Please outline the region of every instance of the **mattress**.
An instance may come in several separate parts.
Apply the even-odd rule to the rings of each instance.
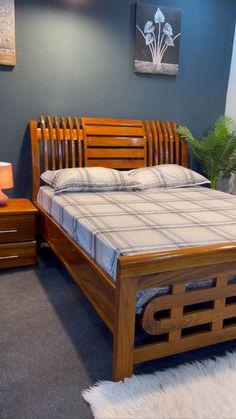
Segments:
[[[74,193],[54,194],[53,189],[47,186],[42,186],[38,194],[38,202],[78,243],[81,247],[93,257],[115,281],[117,260],[122,255],[131,255],[165,250],[169,250],[236,241],[236,197],[222,192],[202,187],[151,189],[145,191],[127,192],[123,191],[98,193]],[[137,297],[137,312],[141,311],[144,303],[152,296],[170,292],[169,287],[160,287],[146,290],[139,290]],[[187,288],[209,286],[211,282],[203,279],[202,281],[186,283]]]

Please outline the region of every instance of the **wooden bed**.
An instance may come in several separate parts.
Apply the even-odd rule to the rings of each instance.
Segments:
[[[40,175],[44,170],[72,167],[104,166],[121,169],[128,169],[166,163],[176,163],[187,166],[187,147],[185,141],[180,139],[176,131],[176,124],[168,122],[61,117],[41,117],[38,123],[35,119],[30,121],[33,173],[33,200],[39,211],[39,230],[51,248],[60,259],[113,334],[114,339],[113,358],[113,380],[117,381],[132,375],[134,364],[186,351],[224,341],[234,339],[236,335],[236,284],[229,282],[229,275],[236,274],[236,243],[230,243],[137,255],[119,257],[116,283],[64,230],[36,201],[37,193],[40,186]],[[171,294],[152,298],[146,305],[140,319],[135,313],[137,290],[161,286],[171,286]],[[213,279],[213,286],[188,292],[185,286],[187,281],[195,281],[203,279]],[[142,328],[144,340],[135,344],[135,334],[138,327]]]

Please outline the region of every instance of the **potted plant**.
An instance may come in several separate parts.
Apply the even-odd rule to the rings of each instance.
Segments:
[[[217,182],[222,174],[224,178],[229,178],[232,171],[236,169],[236,133],[233,127],[234,122],[230,117],[224,116],[220,116],[219,118],[208,132],[202,139],[195,139],[191,132],[187,127],[181,126],[177,128],[178,133],[187,140],[193,155],[200,163],[204,172],[211,182],[211,188],[216,188]]]

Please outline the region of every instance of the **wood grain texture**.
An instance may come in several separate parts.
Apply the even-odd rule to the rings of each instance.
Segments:
[[[44,169],[46,172],[49,168],[49,160],[48,139],[50,138],[49,136],[50,134],[48,130],[46,130],[46,123],[45,119],[43,115],[41,115],[40,118],[42,133],[43,144],[44,160]]]
[[[62,157],[62,146],[61,135],[60,122],[58,116],[56,116],[54,117],[55,131],[55,137],[57,145],[57,153],[58,159],[57,160],[58,165],[58,169],[62,169],[63,168]]]
[[[51,149],[51,154],[50,152],[51,160],[51,166],[50,166],[52,170],[56,170],[56,161],[55,146],[53,125],[52,120],[50,116],[48,116],[47,119],[48,125],[49,137]]]
[[[211,267],[223,263],[227,263],[235,261],[236,255],[236,245],[235,241],[230,243],[222,243],[206,246],[202,246],[158,252],[128,256],[122,256],[119,258],[120,270],[122,277],[129,277],[140,276],[139,287],[143,288],[142,282],[145,281],[145,286],[149,287],[149,280],[152,281],[152,277],[155,273],[175,271],[182,268],[186,269],[197,268],[209,265]],[[162,281],[156,278],[155,281],[159,285],[163,285]],[[167,279],[165,279],[163,283],[167,283]]]
[[[151,136],[151,140],[153,144],[153,158],[152,160],[154,165],[163,164],[178,164],[187,167],[188,163],[188,155],[187,144],[185,140],[179,137],[177,131],[175,122],[149,120],[151,121],[146,121],[146,127],[148,123],[148,134],[146,134]]]
[[[38,204],[39,216],[39,228],[45,239],[78,284],[103,320],[113,333],[114,337],[113,366],[113,380],[119,380],[132,375],[133,364],[235,338],[236,325],[230,323],[235,316],[235,304],[229,303],[236,301],[236,284],[228,284],[228,276],[236,273],[236,243],[220,243],[215,245],[130,256],[121,256],[118,261],[118,271],[116,284],[103,270]],[[41,118],[41,122],[30,121],[33,170],[33,198],[36,199],[40,183],[40,175],[46,166],[54,168],[96,166],[100,165],[113,168],[125,169],[150,165],[173,163],[187,166],[188,159],[186,142],[179,138],[174,122],[159,121],[119,120],[103,118],[74,118],[68,117]],[[159,336],[163,341],[134,347],[136,290],[160,286],[169,285],[172,291],[170,295],[155,298],[148,302],[144,311],[142,323],[145,330],[149,333]],[[186,293],[185,284],[190,280],[195,281],[203,278],[214,278],[214,286]]]
[[[40,159],[39,135],[39,134],[37,121],[31,119],[30,124],[30,137],[31,143],[32,165],[32,197],[33,201],[37,201],[37,194],[41,183],[40,176],[43,171],[41,168]]]
[[[74,167],[91,167],[102,166],[110,168],[126,170],[166,163],[176,163],[187,167],[187,146],[185,141],[179,138],[175,122],[147,120],[134,120],[99,118],[81,118],[68,116],[54,117],[40,115],[39,123],[31,119],[30,125],[33,171],[33,197],[35,201],[40,184],[40,174],[46,170],[51,170]]]
[[[36,201],[38,190],[41,183],[40,174],[47,170],[54,170],[73,167],[80,167],[83,165],[82,134],[82,130],[79,123],[78,117],[74,118],[70,116],[66,117],[63,116],[59,118],[58,116],[53,117],[40,115],[39,123],[35,120],[30,120],[30,131],[32,155],[32,169],[33,191],[33,200]]]
[[[0,269],[32,265],[37,262],[36,253],[36,243],[35,239],[36,237],[35,218],[38,211],[28,199],[10,199],[5,207],[0,207]]]
[[[108,119],[90,118],[82,118],[81,120],[83,132],[84,144],[84,152],[85,160],[84,165],[87,167],[93,167],[100,166],[118,169],[130,169],[147,166],[147,140],[143,122],[141,121],[132,121]]]
[[[9,199],[7,205],[2,207],[0,207],[0,217],[9,216],[9,215],[26,214],[36,214],[37,210],[35,206],[31,203],[31,201],[25,198],[12,198],[14,199]]]
[[[114,321],[115,293],[115,285],[112,280],[101,267],[97,265],[95,261],[77,244],[53,218],[49,216],[41,206],[37,204],[39,212],[38,225],[38,229],[54,252],[59,258],[73,278],[82,290],[111,331],[113,331]]]
[[[154,158],[153,147],[153,140],[151,128],[150,123],[148,120],[146,120],[142,123],[144,123],[144,128],[146,132],[147,144],[148,162],[148,166],[152,166],[154,165],[153,156]]]
[[[21,215],[19,218],[19,215],[10,215],[2,217],[0,213],[0,243],[18,242],[23,241],[31,240],[35,240],[35,215]]]
[[[236,296],[236,284],[228,284],[227,274],[225,280],[224,285],[215,279],[214,286],[208,288],[198,289],[190,291],[186,291],[185,287],[185,283],[174,285],[171,294],[153,298],[147,304],[142,315],[142,326],[147,333],[154,335],[164,333],[168,333],[174,330],[180,330],[187,327],[195,326],[210,322],[212,325],[211,330],[222,327],[222,322],[224,318],[236,316],[236,304],[225,306],[225,299],[228,297]],[[236,272],[236,263],[233,272],[227,272],[228,275]],[[175,291],[176,286],[180,288],[178,294]],[[185,314],[184,307],[189,308]],[[207,269],[205,269],[205,275],[208,274]],[[211,279],[211,277],[204,276],[207,279]],[[190,275],[189,280],[193,280]],[[201,306],[202,303],[208,304]],[[214,272],[214,277],[217,275]]]
[[[16,243],[0,244],[0,269],[13,268],[18,267],[29,266],[33,265],[37,263],[36,250],[36,241],[31,242],[24,242]]]
[[[129,281],[124,281],[118,276],[116,290],[115,320],[114,325],[114,336],[113,359],[113,380],[118,381],[126,377],[131,377],[133,372],[134,336],[135,338],[135,322],[136,302],[137,282],[134,277],[127,280]]]
[[[189,336],[179,341],[178,344],[171,342],[152,343],[140,346],[134,349],[134,364],[162,358],[168,356],[191,350],[208,346],[214,344],[226,341],[235,339],[236,333],[236,325],[216,331],[207,333],[206,332],[200,333],[194,336]]]

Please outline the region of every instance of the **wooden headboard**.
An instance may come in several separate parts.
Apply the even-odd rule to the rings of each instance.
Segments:
[[[188,156],[186,141],[180,138],[176,130],[176,126],[174,122],[131,120],[96,118],[60,117],[40,116],[39,120],[30,120],[30,129],[32,156],[33,190],[33,198],[35,202],[40,184],[40,175],[47,169],[53,170],[74,167],[102,166],[124,170],[161,164],[174,163],[187,167]]]

